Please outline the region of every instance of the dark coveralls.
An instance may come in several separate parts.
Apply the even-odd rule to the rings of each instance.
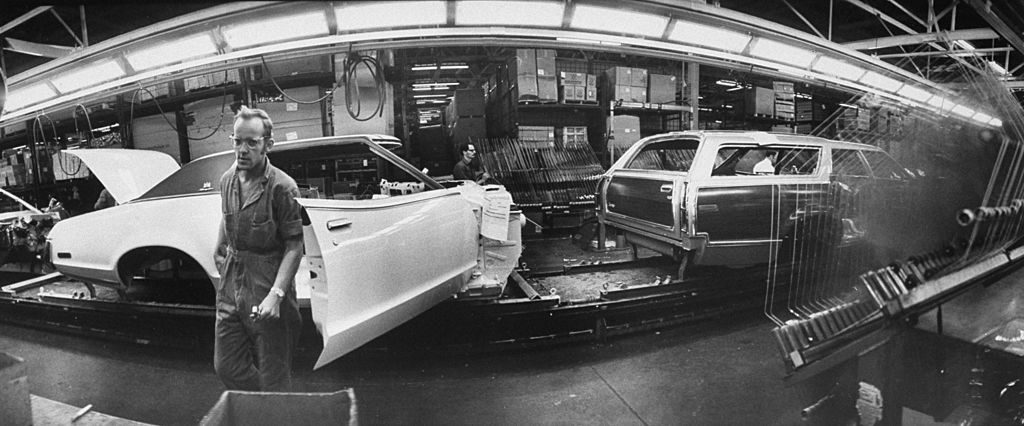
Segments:
[[[220,183],[227,248],[216,299],[216,313],[214,366],[217,373],[227,388],[237,390],[287,391],[291,384],[291,366],[293,349],[297,343],[301,325],[294,282],[289,288],[280,304],[279,319],[267,318],[257,322],[250,317],[253,306],[259,306],[272,287],[283,258],[286,239],[301,238],[302,228],[299,205],[295,200],[299,193],[295,181],[267,161],[266,170],[250,197],[243,202],[239,178],[234,168],[223,174]]]

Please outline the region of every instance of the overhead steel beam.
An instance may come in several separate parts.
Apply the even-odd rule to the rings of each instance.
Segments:
[[[994,5],[992,0],[965,0],[969,5],[1012,46],[1020,53],[1024,53],[1024,39],[1021,35],[1021,31],[1024,31],[1024,22],[1011,23],[1007,23],[998,11],[1001,5]]]
[[[893,36],[862,40],[842,44],[846,47],[857,50],[866,50],[886,48],[907,45],[913,45],[929,43],[937,41],[954,40],[966,40],[995,39],[1000,37],[998,33],[989,28],[972,29],[924,33]]]
[[[50,9],[50,10],[54,16],[68,32],[75,40],[79,46],[85,47],[85,45],[75,32],[71,28],[60,16],[55,9]]]
[[[827,38],[807,19],[794,7],[790,4],[788,0],[782,0],[798,18],[802,20],[813,32],[823,39]]]
[[[878,58],[883,59],[911,57],[938,56],[966,57],[971,56],[977,56],[978,54],[1008,52],[1014,49],[1010,47],[1000,47],[996,48],[984,48],[969,50],[952,52],[944,51],[938,51],[916,52],[889,54],[876,55]]]
[[[52,9],[52,6],[40,6],[42,7],[37,7],[30,11],[16,18],[10,22],[0,27],[0,34],[7,32],[21,24],[38,15]]]
[[[909,11],[904,7],[896,0],[889,0],[889,2],[902,11],[908,16],[914,20],[918,23],[923,27],[928,28],[929,25],[923,20],[919,18]]]
[[[5,38],[7,45],[4,49],[29,55],[51,58],[58,58],[63,57],[77,50],[71,47],[31,42],[10,38]]]
[[[887,22],[908,33],[914,35],[919,34],[919,32],[911,28],[881,11],[867,4],[860,0],[845,0],[849,3],[875,15],[884,22]],[[952,56],[953,59],[959,61],[963,66],[983,75],[985,71],[978,68],[955,56]],[[949,50],[935,42],[932,42],[927,44],[938,50],[942,51]]]

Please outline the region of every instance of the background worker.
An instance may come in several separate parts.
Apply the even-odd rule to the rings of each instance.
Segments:
[[[753,167],[753,173],[760,175],[770,175],[775,173],[775,169],[774,164],[777,157],[777,151],[767,151],[764,158]]]
[[[300,333],[301,320],[293,281],[302,255],[302,229],[299,204],[294,199],[299,195],[295,180],[268,162],[267,154],[273,147],[272,121],[264,111],[243,106],[235,116],[233,138],[236,163],[222,175],[220,183],[223,215],[215,259],[222,276],[217,289],[214,363],[217,374],[228,389],[259,391],[286,391],[290,389],[292,355]]]
[[[476,150],[474,145],[470,143],[465,143],[460,146],[460,151],[461,159],[455,166],[453,170],[453,178],[457,180],[471,180],[479,184],[485,183],[491,176],[479,166],[477,161],[475,161],[476,155]]]

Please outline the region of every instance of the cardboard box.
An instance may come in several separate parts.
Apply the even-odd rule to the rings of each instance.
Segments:
[[[33,420],[29,384],[27,379],[28,371],[23,359],[0,352],[0,411],[4,417],[4,424],[14,426],[33,425]]]
[[[633,102],[632,87],[627,85],[615,85],[613,88],[613,95],[612,100],[618,100],[626,102]]]
[[[538,100],[542,102],[558,102],[558,90],[556,68],[556,55],[554,50],[548,49],[536,49],[536,55],[538,95]]]
[[[648,72],[646,69],[638,68],[631,68],[630,77],[630,81],[629,85],[636,87],[642,87],[646,88],[648,84]]]
[[[264,96],[253,103],[254,107],[265,110],[270,116],[275,126],[275,135],[277,127],[288,122],[309,120],[322,118],[322,107],[321,102],[311,104],[295,102],[281,96],[270,97]],[[307,86],[303,87],[284,89],[292,99],[305,101],[318,99],[322,97],[321,90],[318,86]],[[220,104],[208,104],[203,105],[204,110],[203,115],[211,117],[219,115],[220,109]],[[193,108],[198,108],[198,103],[190,104]],[[273,88],[271,93],[278,94]],[[213,99],[204,101],[209,102]]]
[[[641,139],[640,132],[640,122],[639,117],[635,116],[621,115],[615,115],[611,120],[609,131],[611,135],[609,142],[609,147],[626,148],[632,145],[636,142]]]
[[[633,81],[632,75],[633,68],[625,67],[612,67],[605,71],[610,85],[631,86]]]
[[[537,67],[536,54],[534,49],[517,49],[515,58],[510,64],[510,77],[515,74],[516,82],[516,87],[518,94],[518,100],[537,100],[538,93],[537,78]]]
[[[748,115],[753,115],[774,116],[774,91],[770,89],[756,86],[751,90],[745,90],[746,111]]]
[[[597,85],[597,76],[594,74],[586,74],[586,81],[585,85],[589,87],[596,87]]]
[[[555,135],[555,128],[552,126],[518,126],[518,139],[521,145],[533,148],[545,148],[554,147]]]
[[[470,116],[483,116],[485,113],[484,93],[482,89],[476,88],[471,88],[467,89],[455,89],[453,100],[450,104],[453,117]]]
[[[648,99],[646,87],[632,86],[630,90],[630,101],[635,102],[646,103]]]
[[[351,388],[331,393],[289,393],[225,391],[217,402],[201,420],[200,425],[205,426],[256,425],[276,425],[280,424],[299,425],[317,425],[321,424],[340,425],[358,425],[355,393]]]
[[[677,77],[669,75],[650,74],[648,78],[649,82],[648,96],[651,103],[662,104],[671,104],[676,102]]]
[[[587,73],[568,72],[560,72],[560,85],[587,85]]]
[[[587,127],[583,126],[567,126],[562,129],[562,140],[563,146],[568,147],[576,145],[588,144]]]
[[[323,126],[320,118],[313,118],[313,119],[293,121],[275,124],[273,133],[276,141],[287,141],[312,138],[323,137]]]
[[[588,101],[598,101],[597,96],[597,92],[596,87],[590,86],[585,86],[585,100]]]

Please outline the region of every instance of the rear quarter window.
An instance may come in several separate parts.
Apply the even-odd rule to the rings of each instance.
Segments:
[[[658,170],[688,172],[691,167],[699,145],[697,140],[669,140],[648,144],[626,165],[625,169],[646,170]]]
[[[833,174],[841,176],[848,176],[869,177],[870,173],[866,164],[863,162],[858,154],[858,150],[848,149],[833,149]]]

